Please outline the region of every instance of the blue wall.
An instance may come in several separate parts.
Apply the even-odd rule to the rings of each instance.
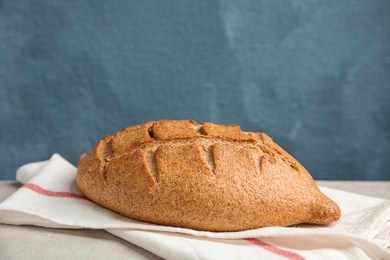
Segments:
[[[390,0],[357,1],[223,1],[56,1],[50,0],[0,1],[0,179],[13,179],[17,167],[28,162],[46,160],[54,153],[59,153],[71,162],[76,164],[77,157],[106,135],[110,135],[126,126],[159,119],[187,119],[240,124],[243,130],[265,132],[300,161],[318,179],[390,180]]]

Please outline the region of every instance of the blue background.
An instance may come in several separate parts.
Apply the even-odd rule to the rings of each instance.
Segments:
[[[16,169],[23,164],[47,159],[54,153],[58,153],[75,164],[78,156],[86,151],[105,135],[110,135],[126,126],[159,119],[194,119],[200,122],[205,121],[240,124],[243,131],[264,131],[300,161],[317,179],[390,180],[390,0],[305,1],[213,1],[62,1],[48,0],[0,1],[0,179],[14,179]]]

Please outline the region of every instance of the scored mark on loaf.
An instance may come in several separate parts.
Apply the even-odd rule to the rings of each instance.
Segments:
[[[103,140],[105,140],[103,144],[104,146],[102,161],[103,165],[101,171],[102,176],[106,184],[107,182],[107,166],[110,159],[109,159],[112,154],[112,139],[111,137],[107,137]]]
[[[102,171],[102,175],[105,183],[107,184],[107,166],[108,162],[106,161],[105,160],[104,165]]]
[[[253,156],[253,157],[255,164],[257,176],[260,176],[261,174],[261,162],[262,156],[257,155],[259,154],[254,153]]]
[[[108,142],[107,140],[104,144],[105,145],[104,147],[104,151],[103,156],[105,159],[105,161],[107,157],[108,159],[112,154],[112,138],[110,138]]]
[[[154,151],[147,151],[144,155],[146,163],[146,167],[155,181],[155,183],[157,183],[158,184],[160,180],[158,179],[160,178],[159,175],[156,158],[156,152]]]
[[[148,133],[151,139],[154,139],[154,135],[152,127],[149,127],[148,129]]]
[[[200,135],[204,136],[207,136],[207,134],[203,127],[203,125],[199,124],[195,124],[197,125],[193,125],[193,127],[197,133],[198,132]]]
[[[214,146],[212,145],[206,147],[204,146],[202,150],[203,152],[203,157],[204,161],[210,170],[213,175],[215,175],[215,169],[216,167],[214,153],[214,149],[213,151]]]

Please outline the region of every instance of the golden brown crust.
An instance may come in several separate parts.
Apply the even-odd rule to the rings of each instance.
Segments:
[[[275,143],[264,133],[243,132],[238,125],[220,125],[207,122],[199,124],[191,120],[162,120],[124,128],[113,136],[107,136],[96,144],[90,151],[79,158],[77,183],[81,191],[89,198],[99,204],[131,218],[154,223],[210,231],[236,231],[268,226],[287,226],[302,223],[325,224],[338,220],[340,216],[340,208],[320,191],[309,173],[299,162]]]

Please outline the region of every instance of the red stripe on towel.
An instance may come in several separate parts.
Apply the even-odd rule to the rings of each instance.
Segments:
[[[58,192],[47,190],[35,184],[31,183],[27,183],[22,186],[22,188],[26,188],[31,190],[42,195],[52,197],[69,198],[73,198],[87,200],[87,199],[85,196],[68,192]]]
[[[282,256],[286,257],[290,259],[297,260],[305,260],[305,258],[294,252],[282,249],[272,245],[264,242],[258,239],[254,238],[245,238],[244,240],[261,247],[262,248],[269,251]]]

